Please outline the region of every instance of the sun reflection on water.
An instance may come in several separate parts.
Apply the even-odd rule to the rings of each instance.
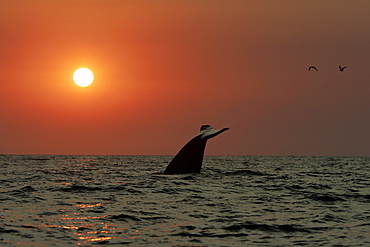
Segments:
[[[94,242],[98,242],[111,240],[117,238],[114,236],[108,236],[112,234],[117,234],[115,227],[103,221],[101,221],[109,217],[109,215],[104,215],[98,216],[94,215],[90,215],[92,209],[104,208],[104,204],[110,203],[110,201],[104,203],[72,204],[62,208],[57,211],[66,213],[62,215],[57,215],[48,221],[52,222],[54,223],[50,224],[45,223],[41,226],[48,228],[57,228],[69,231],[80,241],[78,245]]]
[[[103,205],[103,203],[98,203],[94,204],[84,204],[70,205],[73,207],[87,208],[98,207]]]
[[[94,241],[103,241],[113,239],[116,237],[99,237],[89,236],[87,237],[77,237],[81,240]],[[85,241],[84,243],[86,243]]]

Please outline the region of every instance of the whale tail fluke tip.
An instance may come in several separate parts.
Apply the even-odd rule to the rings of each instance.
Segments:
[[[200,131],[199,135],[203,137],[201,138],[205,138],[209,139],[216,136],[229,129],[231,128],[227,127],[220,130],[216,129],[209,125],[202,125],[200,129]]]

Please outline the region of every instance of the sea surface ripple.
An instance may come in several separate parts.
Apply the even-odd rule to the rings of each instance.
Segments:
[[[96,245],[117,246],[125,245],[138,246],[362,246],[370,246],[370,157],[229,156],[205,156],[202,174],[170,175],[161,174],[173,156],[84,156],[0,155],[0,241],[2,246],[92,246]]]

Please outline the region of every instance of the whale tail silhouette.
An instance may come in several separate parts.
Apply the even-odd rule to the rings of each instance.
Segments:
[[[214,128],[209,125],[202,125],[200,129],[200,133],[192,139],[180,150],[167,167],[164,172],[164,174],[177,174],[196,173],[200,173],[205,149],[207,140],[216,136],[229,129],[230,128],[225,128],[218,130]]]

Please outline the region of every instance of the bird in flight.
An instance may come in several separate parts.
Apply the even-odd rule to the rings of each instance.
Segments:
[[[314,66],[311,66],[307,69],[309,70],[313,69],[317,71],[319,70]]]
[[[347,66],[341,67],[339,64],[339,69],[340,71],[344,71],[345,68],[347,68]]]

